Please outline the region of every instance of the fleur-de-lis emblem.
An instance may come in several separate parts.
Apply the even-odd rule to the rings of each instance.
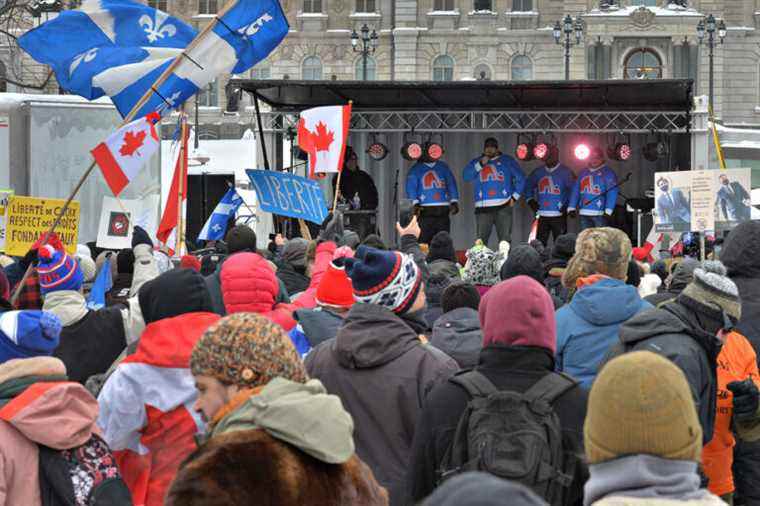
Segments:
[[[181,96],[181,92],[176,91],[169,97],[158,106],[156,111],[161,114],[166,110],[170,108],[175,108],[176,102]]]
[[[166,13],[156,10],[153,18],[146,14],[142,15],[139,19],[138,22],[147,35],[148,42],[154,43],[159,39],[163,39],[165,36],[171,38],[177,33],[176,25],[166,22],[169,17]]]
[[[97,54],[98,48],[93,48],[78,55],[72,62],[70,68],[69,74],[71,75],[78,67],[82,62],[90,62],[96,58]]]

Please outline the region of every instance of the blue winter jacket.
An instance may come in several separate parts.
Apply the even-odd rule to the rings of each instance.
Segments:
[[[551,217],[561,216],[567,205],[573,186],[573,175],[570,169],[563,164],[559,164],[551,171],[545,166],[539,167],[531,173],[526,182],[525,191],[528,200],[536,200],[539,206],[538,216]]]
[[[518,200],[523,192],[525,181],[525,175],[515,159],[507,155],[502,154],[493,158],[483,167],[480,163],[480,157],[473,159],[463,170],[463,180],[469,182],[474,181],[474,199],[476,208],[498,206],[505,204],[511,198]]]
[[[569,200],[568,211],[573,211],[577,209],[580,215],[591,216],[601,216],[605,214],[612,215],[615,207],[619,190],[617,186],[617,177],[614,171],[606,165],[594,170],[586,168],[580,174],[574,186]]]
[[[557,333],[556,369],[567,373],[579,380],[583,388],[590,389],[600,364],[611,346],[619,341],[618,331],[622,324],[639,312],[652,306],[640,298],[636,288],[620,280],[608,278],[578,290],[569,303],[556,311]]]
[[[418,162],[411,167],[407,177],[405,186],[407,198],[411,199],[416,204],[423,206],[437,206],[448,205],[453,202],[458,202],[459,196],[456,180],[447,164],[442,161],[438,161],[433,164]]]

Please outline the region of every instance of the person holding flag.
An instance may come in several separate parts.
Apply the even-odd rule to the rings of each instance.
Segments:
[[[226,234],[228,222],[234,218],[243,201],[234,187],[231,186],[219,202],[199,233],[198,240],[213,241],[222,240]]]

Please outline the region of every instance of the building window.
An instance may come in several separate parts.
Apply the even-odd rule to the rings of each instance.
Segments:
[[[634,6],[657,6],[657,0],[631,0],[631,5]]]
[[[271,79],[271,68],[267,66],[262,66],[258,67],[251,68],[250,75],[250,79],[257,80],[266,80]]]
[[[454,6],[454,0],[434,0],[434,11],[454,11],[455,7]]]
[[[519,12],[528,12],[533,10],[533,4],[532,0],[513,0],[512,11]]]
[[[216,14],[218,10],[217,0],[198,0],[198,14]]]
[[[355,12],[360,13],[371,13],[375,12],[375,0],[357,0],[356,5]]]
[[[632,51],[625,60],[624,74],[624,78],[629,79],[655,79],[662,78],[662,64],[660,58],[652,49],[643,48]]]
[[[322,0],[304,0],[303,5],[303,13],[322,13]]]
[[[486,11],[493,12],[493,4],[492,0],[474,0],[474,11]]]
[[[322,80],[322,64],[320,58],[317,56],[310,56],[305,59],[302,64],[302,80]]]
[[[447,55],[439,55],[433,62],[433,81],[453,81],[454,63],[453,58]]]
[[[168,0],[148,0],[147,5],[152,8],[165,12],[169,11],[168,10]]]
[[[484,64],[478,64],[474,69],[473,73],[473,77],[477,80],[492,80],[492,73],[491,69],[488,65]]]
[[[511,68],[511,79],[520,81],[525,80],[531,80],[533,77],[533,65],[531,60],[528,56],[522,55],[517,55],[512,59]]]
[[[218,107],[218,83],[216,79],[206,86],[203,90],[198,92],[197,97],[199,107]]]
[[[366,80],[376,80],[376,62],[374,58],[368,55],[367,60],[367,67]],[[356,80],[364,80],[363,71],[363,59],[359,58],[356,62],[355,67],[355,76]]]

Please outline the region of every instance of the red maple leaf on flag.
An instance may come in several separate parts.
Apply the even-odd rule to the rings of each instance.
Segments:
[[[328,131],[327,127],[324,123],[320,121],[316,126],[316,133],[314,139],[314,143],[316,151],[328,151],[330,146],[334,141],[334,131]]]
[[[144,140],[146,136],[146,132],[143,130],[138,132],[129,131],[125,133],[123,141],[124,142],[119,151],[122,156],[133,156],[138,149],[144,144]]]

